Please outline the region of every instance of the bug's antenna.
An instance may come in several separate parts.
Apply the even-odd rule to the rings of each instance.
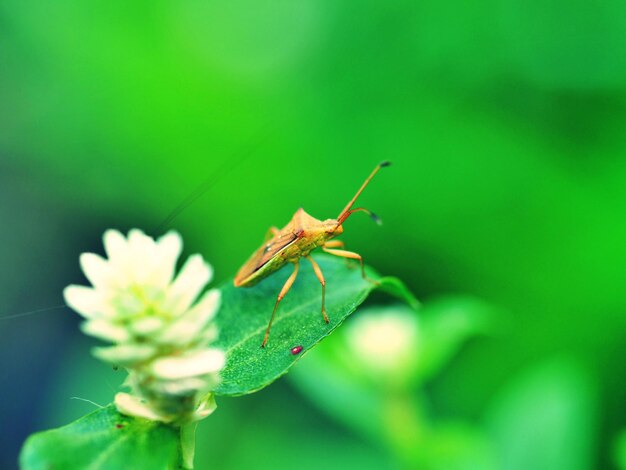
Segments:
[[[221,166],[217,168],[215,172],[208,176],[204,181],[170,212],[166,218],[157,226],[151,231],[156,235],[165,228],[188,207],[201,197],[225,175],[234,169],[240,164],[253,155],[256,150],[267,140],[268,135],[262,131],[260,139],[250,138],[246,149],[238,155],[240,157],[235,159],[237,153],[230,158],[225,160]],[[268,122],[260,130],[265,131],[269,126]]]
[[[337,219],[338,221],[338,225],[341,225],[347,218],[351,213],[358,211],[362,211],[367,213],[378,223],[380,223],[380,219],[377,216],[366,209],[362,208],[351,210],[351,208],[359,196],[372,179],[378,172],[381,168],[389,166],[391,163],[388,161],[383,161],[375,167],[373,171],[364,182],[353,198],[349,202],[346,206],[341,212]]]
[[[7,320],[27,316],[59,309],[67,307],[68,306],[64,304],[62,305],[33,310],[19,313],[0,316],[0,320]]]

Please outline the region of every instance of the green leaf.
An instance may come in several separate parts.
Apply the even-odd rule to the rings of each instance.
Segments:
[[[20,456],[20,467],[25,470],[72,469],[93,470],[119,468],[146,469],[169,469],[178,468],[179,458],[179,431],[161,423],[129,417],[119,414],[113,404],[91,413],[68,425],[55,429],[34,434],[26,441]]]
[[[426,303],[420,313],[420,352],[417,361],[416,379],[420,382],[426,382],[444,369],[449,362],[461,349],[466,342],[472,337],[489,333],[493,326],[494,320],[500,313],[496,308],[486,303],[474,298],[458,296],[448,296]]]
[[[626,470],[626,430],[620,433],[616,439],[614,445],[614,458],[616,466],[621,470]]]
[[[222,373],[222,382],[215,393],[222,395],[239,395],[254,392],[268,385],[282,375],[311,348],[331,332],[366,299],[372,290],[379,288],[403,299],[413,305],[417,305],[417,301],[401,282],[394,278],[380,278],[372,269],[367,269],[368,276],[378,280],[379,284],[363,280],[359,269],[352,265],[348,266],[343,259],[323,255],[315,257],[326,279],[326,308],[331,323],[325,324],[321,312],[321,287],[307,261],[303,260],[298,278],[280,305],[273,324],[268,344],[262,349],[261,344],[278,294],[291,272],[290,266],[269,277],[256,286],[249,288],[235,288],[232,284],[222,287],[222,307],[216,319],[220,332],[220,338],[216,345],[226,351],[228,359],[226,367]],[[302,352],[294,355],[290,350],[297,346],[302,346]]]
[[[375,442],[381,442],[381,436],[385,433],[384,424],[383,396],[380,389],[372,386],[366,386],[341,364],[334,363],[336,342],[334,338],[310,354],[301,364],[294,368],[289,377],[290,381],[306,397],[320,409],[333,419],[342,423]]]
[[[493,462],[493,452],[484,433],[468,423],[445,421],[432,419],[426,397],[420,388],[426,380],[443,371],[447,362],[472,335],[487,331],[495,309],[479,301],[462,297],[447,297],[424,305],[418,314],[406,306],[395,304],[365,308],[340,331],[310,354],[290,375],[291,382],[310,400],[329,416],[369,439],[373,444],[386,446],[395,454],[400,455],[408,468],[451,469],[496,468]],[[365,341],[364,330],[354,326],[366,320],[377,334],[385,335],[381,342],[400,344],[405,342],[396,330],[410,331],[411,322],[415,323],[418,333],[414,346],[409,348],[411,360],[405,361],[406,356],[396,349],[394,361],[381,360],[391,351],[382,349],[378,356],[360,356],[353,353],[355,344]]]
[[[421,466],[432,470],[494,470],[499,468],[496,464],[492,447],[487,435],[482,430],[467,423],[456,421],[444,421],[436,423],[420,447],[414,450],[414,460],[420,459],[427,464]],[[416,455],[419,451],[423,455]]]
[[[598,398],[596,384],[588,369],[574,359],[556,358],[542,362],[519,374],[501,393],[496,399],[486,416],[487,426],[491,433],[497,450],[498,468],[505,470],[523,470],[527,469],[546,470],[556,469],[583,470],[592,468],[597,449],[595,437],[598,420]]]

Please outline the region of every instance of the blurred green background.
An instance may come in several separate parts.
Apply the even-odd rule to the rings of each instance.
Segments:
[[[478,308],[489,312],[485,327],[470,327],[454,341],[447,326],[430,340],[455,345],[427,379],[404,384],[401,394],[417,408],[386,420],[381,431],[406,438],[388,441],[367,430],[368,412],[341,405],[341,394],[319,371],[341,373],[331,348],[341,348],[341,331],[296,366],[296,371],[260,393],[239,399],[220,399],[218,411],[200,427],[198,468],[449,468],[560,469],[612,468],[626,464],[622,429],[626,427],[626,6],[622,0],[0,2],[0,312],[2,316],[61,304],[65,284],[84,281],[78,269],[78,253],[102,250],[100,235],[108,228],[138,227],[156,235],[171,227],[183,233],[187,253],[201,252],[215,267],[217,281],[227,281],[261,240],[268,226],[285,224],[300,205],[315,217],[335,217],[375,164],[387,158],[395,164],[379,175],[359,201],[384,219],[382,228],[357,215],[345,225],[347,245],[382,273],[402,277],[434,317]],[[66,308],[0,322],[0,468],[14,468],[20,445],[30,432],[62,425],[94,408],[75,396],[106,404],[123,378],[87,354],[93,342],[78,332],[78,316]],[[179,203],[216,172],[215,185],[157,234],[154,230]],[[435,445],[404,422],[402,417],[422,415],[432,428],[447,430]],[[396,396],[348,376],[341,392]],[[435,449],[422,459],[419,448]]]

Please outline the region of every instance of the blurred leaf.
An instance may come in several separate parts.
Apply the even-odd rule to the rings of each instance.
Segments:
[[[470,337],[488,332],[495,309],[488,304],[476,299],[461,297],[448,297],[427,303],[420,313],[420,348],[416,374],[419,381],[423,382],[440,371]]]
[[[301,364],[294,368],[289,378],[306,397],[329,416],[374,441],[380,437],[383,418],[382,396],[372,387],[365,387],[343,368],[332,362],[332,344],[324,344],[306,358]]]
[[[594,434],[596,430],[596,399],[594,385],[585,370],[574,361],[560,359],[540,364],[521,374],[502,394],[496,401],[487,417],[487,422],[495,443],[499,461],[499,468],[505,470],[548,470],[555,469],[584,470],[593,468],[594,448]]]
[[[620,470],[626,470],[626,431],[622,431],[617,438],[615,443],[614,454],[614,459],[617,466]]]
[[[509,0],[503,4],[502,15],[503,26],[502,33],[503,44],[507,46],[507,57],[519,67],[518,72],[543,85],[556,88],[597,88],[621,86],[626,78],[626,62],[622,60],[626,21],[623,2],[619,0],[608,0],[595,4],[580,0],[553,0],[549,2],[537,0]]]
[[[407,304],[415,310],[419,308],[422,305],[420,303],[407,288],[403,282],[396,278],[388,277],[379,287],[379,289],[389,294],[404,300],[408,303]]]
[[[471,426],[460,423],[446,426],[429,422],[420,388],[422,379],[438,371],[469,336],[486,329],[489,307],[484,303],[463,298],[450,298],[425,305],[418,318],[416,312],[403,305],[366,308],[344,328],[309,355],[302,365],[295,368],[290,377],[302,393],[330,416],[365,436],[373,442],[391,449],[401,460],[412,466],[440,468],[492,468],[492,453],[485,436]],[[393,342],[394,330],[401,328],[408,332],[412,320],[418,333],[416,338],[408,334],[415,344],[405,344],[408,350],[384,349],[376,353],[383,356],[388,353],[398,360],[390,362],[383,358],[375,364],[367,360],[369,356],[359,356],[354,349],[356,340],[373,346],[375,342],[363,328],[354,328],[367,319],[374,331],[384,335],[386,342]],[[400,333],[395,342],[403,345],[406,339]],[[380,368],[387,362],[389,366],[388,372]],[[410,353],[411,360],[405,363],[406,352]]]
[[[492,447],[485,433],[464,423],[456,422],[449,422],[436,426],[429,438],[422,446],[420,450],[428,454],[425,459],[428,463],[428,470],[485,470],[498,468],[495,464]]]
[[[417,390],[420,385],[440,371],[470,337],[487,332],[494,316],[494,307],[475,299],[462,297],[447,297],[425,304],[419,312],[419,318],[415,311],[404,305],[378,306],[369,307],[330,340],[319,348],[307,361],[308,369],[316,369],[312,375],[317,383],[322,376],[332,382],[341,382],[343,387],[379,389]],[[380,349],[379,342],[392,343],[398,346],[403,343],[403,351],[389,345]],[[361,327],[367,318],[369,325],[367,329]],[[357,354],[368,349],[369,355]],[[304,370],[297,379],[307,374]]]
[[[21,467],[26,470],[47,469],[55,468],[68,470],[89,468],[94,470],[117,468],[150,469],[166,469],[175,468],[179,461],[178,440],[178,433],[175,429],[156,422],[124,416],[118,413],[112,404],[87,415],[71,424],[55,429],[38,433],[30,437],[24,445],[20,458]]]
[[[308,405],[285,381],[279,381],[266,393],[252,394],[236,398],[222,397],[219,401],[219,410],[198,428],[196,455],[196,466],[198,470],[209,469],[231,470],[252,469],[292,470],[349,469],[369,470],[394,469],[392,457],[384,450],[371,444],[320,414],[317,409]]]
[[[220,330],[220,338],[216,345],[227,352],[227,366],[222,373],[222,382],[215,393],[222,395],[237,395],[251,393],[268,385],[282,375],[308,350],[314,346],[331,332],[366,299],[370,292],[377,288],[388,289],[413,304],[417,301],[401,282],[393,278],[380,278],[378,285],[362,279],[360,270],[347,265],[343,259],[320,255],[317,259],[326,279],[326,307],[331,323],[325,324],[321,314],[321,287],[311,268],[307,270],[304,262],[297,280],[281,304],[276,315],[268,343],[264,349],[260,347],[278,294],[291,271],[290,267],[271,276],[253,288],[235,288],[231,283],[222,288],[223,305],[216,320]],[[303,348],[300,354],[292,354],[291,349],[297,345]],[[369,277],[379,278],[372,270],[368,269]]]

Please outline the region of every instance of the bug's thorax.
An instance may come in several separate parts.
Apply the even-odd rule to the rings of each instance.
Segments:
[[[292,249],[286,254],[287,261],[293,261],[297,258],[308,255],[311,251],[323,245],[327,241],[343,232],[343,228],[336,219],[332,219],[320,220],[313,217],[300,208],[294,215],[290,222],[281,232],[285,230],[291,230],[296,233],[298,238]]]
[[[257,250],[252,255],[235,276],[234,283],[235,287],[251,287],[261,280],[290,262],[297,262],[299,258],[306,256],[315,249],[321,246],[330,239],[343,232],[343,228],[336,219],[329,219],[322,221],[311,216],[302,209],[298,209],[287,225],[280,229]]]

